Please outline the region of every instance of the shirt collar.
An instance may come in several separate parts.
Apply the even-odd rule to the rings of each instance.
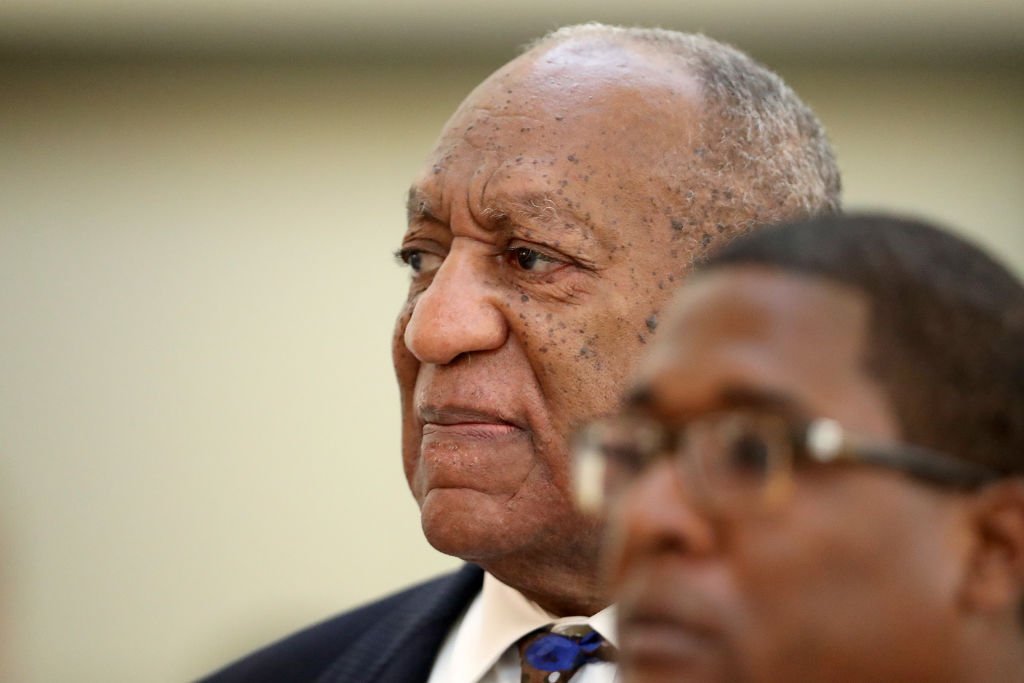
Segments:
[[[555,617],[511,587],[501,582],[489,573],[485,573],[482,590],[467,610],[459,627],[453,646],[453,681],[478,682],[494,665],[505,651],[523,636],[536,629],[550,625],[575,624],[587,624],[612,644],[616,645],[614,606],[610,606],[590,617]]]

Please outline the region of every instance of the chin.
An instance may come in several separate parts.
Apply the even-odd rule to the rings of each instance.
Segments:
[[[440,552],[472,562],[483,562],[490,558],[515,551],[516,544],[512,541],[519,536],[508,524],[504,517],[507,512],[503,504],[496,501],[489,495],[470,489],[434,489],[427,493],[421,504],[421,524],[423,532],[430,545]]]

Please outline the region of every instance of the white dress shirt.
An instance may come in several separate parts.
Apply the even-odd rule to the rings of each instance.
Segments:
[[[590,617],[555,617],[517,591],[485,573],[482,589],[449,633],[436,659],[428,683],[520,683],[521,677],[519,652],[515,644],[523,636],[539,628],[551,625],[587,624],[615,646],[614,605]],[[615,664],[607,662],[593,662],[583,666],[572,679],[572,683],[615,683],[618,679]]]

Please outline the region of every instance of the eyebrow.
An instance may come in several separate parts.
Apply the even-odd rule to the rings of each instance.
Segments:
[[[547,193],[537,192],[525,193],[527,194],[503,196],[498,198],[483,210],[494,218],[507,217],[514,213],[516,217],[532,219],[544,223],[557,219],[560,209]]]
[[[433,210],[432,203],[426,194],[418,188],[414,186],[409,189],[406,204],[407,222],[411,223],[414,221],[431,221],[440,222]]]
[[[796,399],[790,394],[770,389],[760,389],[751,387],[735,386],[726,386],[719,394],[718,402],[725,406],[737,406],[764,410],[787,415],[798,416],[805,413]]]
[[[482,211],[497,225],[507,221],[542,227],[556,226],[582,234],[585,238],[594,232],[588,217],[579,214],[564,202],[557,202],[550,193],[537,191],[512,194],[503,194],[492,199]]]
[[[711,402],[715,410],[737,408],[761,410],[788,416],[801,417],[807,413],[793,396],[779,391],[736,385],[731,385],[723,388],[714,395]],[[626,397],[624,404],[628,410],[644,410],[652,412],[663,412],[664,406],[659,404],[659,399],[650,385],[641,385],[629,392]]]
[[[495,198],[486,205],[482,212],[493,223],[499,225],[507,221],[532,223],[542,226],[553,225],[562,215],[568,219],[561,222],[563,227],[580,233],[585,237],[594,232],[588,216],[582,216],[565,204],[559,205],[547,192],[526,192],[526,193],[502,195]],[[432,201],[427,194],[414,186],[409,189],[406,204],[407,222],[429,221],[443,223],[434,210]]]

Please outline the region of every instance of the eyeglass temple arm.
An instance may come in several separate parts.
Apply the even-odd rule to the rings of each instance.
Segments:
[[[865,441],[856,441],[844,432],[840,424],[828,419],[817,419],[809,424],[806,433],[806,450],[813,460],[824,463],[838,461],[858,462],[883,466],[901,470],[936,483],[974,488],[1001,478],[998,472],[986,466],[961,460],[927,448],[905,444],[875,444]]]

